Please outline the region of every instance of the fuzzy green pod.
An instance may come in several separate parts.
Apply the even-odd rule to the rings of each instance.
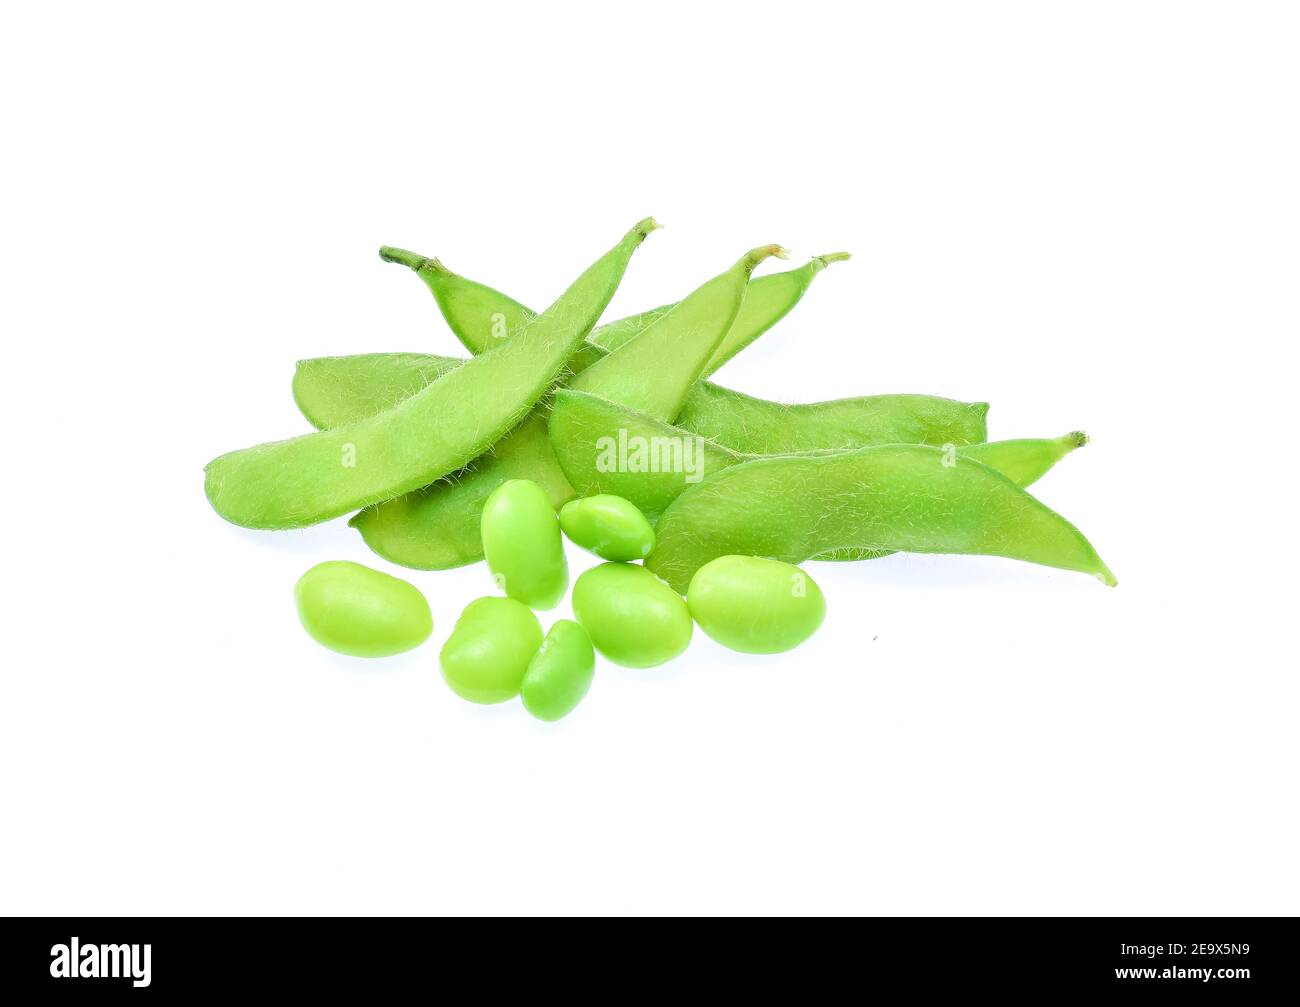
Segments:
[[[656,526],[656,545],[645,565],[674,587],[685,591],[696,571],[715,558],[731,554],[766,556],[794,563],[850,550],[864,557],[884,550],[998,556],[1091,574],[1112,587],[1116,580],[1082,532],[999,472],[954,450],[918,445],[888,445],[826,455],[769,457],[729,467],[680,494],[664,512]]]
[[[583,572],[574,585],[572,605],[576,619],[589,634],[597,650],[613,663],[632,668],[647,668],[665,663],[687,650],[692,634],[692,618],[682,598],[644,566],[610,562]]]
[[[647,518],[634,504],[624,498],[611,494],[599,494],[571,501],[562,508],[559,517],[561,527],[568,538],[581,547],[607,560],[628,562],[644,559],[654,547],[654,531]]]
[[[519,336],[453,370],[389,409],[339,427],[228,453],[213,460],[205,469],[205,491],[213,507],[225,520],[247,527],[277,529],[304,527],[404,494],[457,471],[482,454],[520,422],[557,379],[613,295],[634,252],[657,225],[648,217],[626,234],[622,241],[583,273],[547,311],[538,316]]]
[[[345,561],[327,561],[312,567],[296,583],[294,592],[299,618],[310,636],[325,647],[340,653],[361,657],[385,657],[408,651],[424,642],[432,632],[433,620],[428,603],[420,591],[406,581],[356,563]]]
[[[547,494],[537,483],[523,479],[512,479],[502,484],[488,496],[481,516],[481,533],[483,550],[490,571],[499,588],[507,595],[535,609],[545,610],[554,607],[563,597],[568,585],[568,570],[555,509]]]
[[[590,636],[577,622],[561,619],[553,625],[529,665],[521,685],[521,698],[524,706],[532,716],[545,721],[556,721],[569,714],[586,696],[594,676],[595,656]]]
[[[440,665],[444,679],[456,694],[469,701],[484,704],[504,702],[518,695],[530,662],[542,644],[542,629],[535,615],[522,603],[510,598],[484,597],[471,602],[464,610],[440,653]]]
[[[807,640],[822,624],[826,609],[823,593],[809,575],[795,565],[759,557],[731,555],[720,557],[704,565],[694,575],[688,589],[687,604],[696,622],[710,638],[729,649],[752,654],[773,654],[790,650]]]
[[[664,419],[673,417],[711,362],[713,353],[733,331],[746,299],[753,269],[767,257],[786,254],[778,245],[755,247],[731,267],[661,314],[656,314],[608,354],[591,343],[570,358],[571,381],[578,386],[624,401]],[[457,565],[480,557],[474,546],[482,500],[505,478],[524,475],[544,486],[557,508],[575,495],[556,463],[546,437],[543,406],[456,477],[365,509],[351,521],[374,552],[403,565],[426,569]],[[471,348],[488,347],[494,355],[516,341],[515,331],[535,324],[519,305],[506,299],[491,316],[485,316],[487,289],[459,278],[434,261],[388,248],[386,256],[413,266],[433,287],[448,320]],[[500,334],[477,341],[468,336],[499,314],[492,328]],[[755,319],[746,327],[747,339],[755,337],[777,318]],[[776,304],[768,303],[767,314],[771,316]]]

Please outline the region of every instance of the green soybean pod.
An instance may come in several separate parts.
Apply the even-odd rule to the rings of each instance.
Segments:
[[[718,471],[768,456],[741,453],[725,448],[685,429],[590,394],[562,388],[556,392],[548,421],[551,445],[562,472],[578,493],[588,495],[613,494],[626,498],[650,518],[657,518],[677,496]],[[1047,472],[1056,462],[1088,440],[1079,432],[1052,439],[1023,439],[950,447],[959,456],[980,461],[1025,487]],[[814,559],[857,559],[878,557],[850,548]],[[837,453],[824,450],[798,454],[812,456]],[[916,399],[922,396],[887,396]]]
[[[525,479],[512,479],[503,483],[488,496],[481,515],[482,548],[490,571],[499,588],[507,595],[535,609],[551,609],[562,599],[568,584],[568,572],[559,525],[554,507],[546,492],[536,483]]]
[[[511,598],[485,597],[471,602],[462,613],[440,653],[440,666],[445,680],[454,693],[469,701],[484,704],[504,702],[518,695],[530,662],[542,644],[542,629],[535,615],[522,603]]]
[[[353,562],[327,561],[312,567],[296,583],[294,593],[299,617],[308,634],[320,644],[337,652],[360,657],[385,657],[408,651],[424,642],[432,632],[433,622],[429,606],[421,592],[408,582]]]
[[[521,698],[524,706],[532,716],[545,721],[556,721],[570,713],[586,696],[594,676],[595,659],[593,645],[587,632],[575,621],[561,619],[552,626],[541,646],[530,662],[521,685]]]
[[[616,561],[634,561],[644,559],[652,550],[654,543],[653,529],[646,517],[633,503],[622,497],[610,494],[599,494],[570,501],[560,510],[559,521],[564,533],[577,545],[607,560]]]
[[[466,466],[519,423],[553,384],[612,297],[635,250],[657,225],[650,219],[640,222],[609,252],[586,270],[547,311],[537,317],[519,336],[453,370],[392,408],[343,426],[224,454],[205,468],[205,491],[214,509],[226,520],[248,527],[278,529],[315,524],[422,487]]]
[[[379,250],[382,259],[410,267],[432,291],[441,313],[457,338],[473,354],[482,353],[521,330],[536,316],[532,310],[505,294],[448,270],[438,259],[386,245]],[[714,349],[704,372],[710,374],[776,324],[797,304],[818,274],[830,263],[850,259],[849,253],[843,252],[815,256],[801,267],[752,279],[743,306],[722,341]],[[585,347],[575,355],[575,370],[626,344],[672,311],[680,302],[672,303],[599,326],[592,331]]]
[[[826,609],[824,596],[815,582],[797,566],[775,560],[757,557],[730,555],[711,560],[697,571],[688,587],[687,603],[694,620],[710,638],[729,649],[752,654],[773,654],[790,650],[807,640],[821,626]]]
[[[572,597],[572,606],[576,619],[589,634],[596,649],[613,663],[632,668],[649,668],[666,662],[687,650],[692,634],[692,620],[683,598],[643,566],[612,562],[587,570],[576,581]]]
[[[887,445],[825,455],[768,457],[727,468],[680,494],[664,512],[656,528],[656,545],[645,565],[678,590],[686,590],[696,571],[715,557],[731,554],[765,556],[794,563],[851,549],[868,555],[882,550],[999,556],[1090,574],[1112,587],[1117,581],[1082,532],[1001,473],[956,451],[918,445]]]
[[[874,444],[901,443],[962,446],[986,441],[988,402],[972,403],[928,395],[896,394],[852,397],[804,404],[784,405],[703,382],[698,383],[673,422],[718,444],[744,453],[765,455],[857,448]]]
[[[710,355],[728,332],[744,300],[754,266],[770,256],[785,254],[779,245],[768,245],[751,250],[729,269],[696,289],[665,315],[618,349],[585,368],[573,381],[636,404],[650,413],[667,417],[676,412],[708,362]],[[478,533],[480,511],[472,509],[497,487],[507,472],[482,458],[455,476],[365,509],[350,520],[372,550],[398,564],[426,569],[436,568],[465,554],[464,540]],[[534,480],[551,492],[556,508],[575,495],[557,466],[545,432],[545,406],[540,406],[494,445],[489,457],[526,458]],[[510,338],[441,379],[444,383],[484,359],[508,352],[532,330],[527,327],[522,335]]]

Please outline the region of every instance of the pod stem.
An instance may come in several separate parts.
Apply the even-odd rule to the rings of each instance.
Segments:
[[[440,270],[444,268],[437,259],[424,256],[414,252],[392,246],[381,246],[379,253],[383,261],[405,265],[417,272],[425,268]]]
[[[811,259],[815,271],[819,271],[832,263],[851,259],[851,253],[847,252],[835,252],[815,256]]]
[[[646,237],[652,232],[663,227],[651,216],[643,219],[634,226],[633,230],[640,233],[642,238]]]
[[[785,248],[777,244],[770,244],[752,249],[742,258],[741,263],[746,271],[751,271],[760,263],[771,256],[782,259],[788,259],[790,253]]]

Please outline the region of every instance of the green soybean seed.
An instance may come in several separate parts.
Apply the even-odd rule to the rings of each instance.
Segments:
[[[766,458],[733,466],[684,491],[663,513],[656,528],[656,546],[645,564],[676,589],[685,591],[696,571],[715,557],[731,554],[765,556],[793,563],[845,549],[1001,556],[1091,574],[1111,586],[1117,581],[1079,530],[994,469],[951,450],[915,445],[887,445],[825,455]]]
[[[551,609],[562,599],[568,584],[568,572],[559,525],[554,507],[546,492],[536,482],[514,478],[502,484],[486,499],[481,518],[482,547],[490,571],[499,588],[507,595],[535,609]]]
[[[686,651],[692,634],[692,618],[682,598],[645,567],[613,562],[590,569],[579,577],[573,588],[572,605],[576,619],[589,634],[597,650],[613,663],[632,668],[649,668],[666,662]]]
[[[471,602],[462,613],[440,653],[440,666],[445,680],[456,694],[472,702],[487,704],[503,702],[518,695],[530,662],[541,645],[543,637],[541,626],[536,617],[524,604],[511,598],[485,597]]]
[[[627,499],[610,494],[599,494],[571,501],[560,510],[559,521],[565,535],[577,545],[607,560],[624,562],[644,559],[655,545],[653,528],[643,513]]]
[[[530,714],[543,721],[556,721],[571,713],[587,694],[594,676],[595,658],[592,642],[587,632],[575,621],[561,619],[552,626],[541,646],[530,662],[521,684],[521,700]]]
[[[357,657],[385,657],[408,651],[424,642],[432,632],[433,622],[429,606],[421,592],[408,582],[353,562],[327,561],[312,567],[296,583],[294,592],[299,618],[310,636],[326,648]]]
[[[517,425],[555,381],[612,297],[634,251],[656,225],[648,219],[635,226],[614,249],[597,261],[546,311],[514,339],[452,371],[391,409],[340,427],[225,454],[206,467],[205,490],[214,509],[227,520],[243,526],[272,529],[304,527],[407,492],[464,467]]]
[[[790,564],[759,557],[728,555],[712,560],[696,572],[689,585],[687,603],[694,620],[711,639],[730,649],[750,654],[772,654],[790,650],[807,640],[820,626],[825,616],[825,599],[819,587],[805,572]]]

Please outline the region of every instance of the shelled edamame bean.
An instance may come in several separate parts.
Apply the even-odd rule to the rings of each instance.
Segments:
[[[730,649],[751,654],[772,654],[790,650],[807,640],[821,626],[826,610],[825,599],[819,587],[803,570],[790,564],[758,557],[730,555],[711,560],[696,572],[688,588],[687,603],[694,620],[710,638]]]
[[[566,716],[585,698],[594,677],[595,657],[590,635],[577,622],[561,619],[552,626],[539,649],[530,662],[521,683],[521,697],[524,707],[536,718],[547,721],[556,721]]]
[[[486,500],[481,519],[481,530],[484,554],[490,571],[499,588],[507,595],[535,609],[551,609],[561,601],[568,584],[568,572],[559,523],[553,505],[542,488],[530,480],[509,480],[498,487]]]
[[[484,704],[504,702],[518,695],[530,662],[542,644],[543,634],[536,616],[522,603],[511,598],[483,597],[468,604],[440,652],[440,664],[445,681],[456,694],[469,701]]]
[[[576,619],[589,634],[596,649],[613,663],[632,668],[648,668],[662,664],[680,655],[688,647],[692,633],[692,618],[681,597],[643,566],[609,562],[586,571],[578,578],[573,589],[572,606]]]
[[[429,605],[421,592],[408,582],[353,562],[327,561],[312,567],[296,582],[294,594],[300,620],[310,636],[325,647],[350,656],[379,657],[395,655],[419,646],[432,633],[433,621]]]
[[[624,562],[644,559],[654,547],[654,531],[645,515],[628,500],[612,494],[600,494],[571,501],[562,508],[559,516],[560,524],[566,536],[583,548],[607,560]]]

